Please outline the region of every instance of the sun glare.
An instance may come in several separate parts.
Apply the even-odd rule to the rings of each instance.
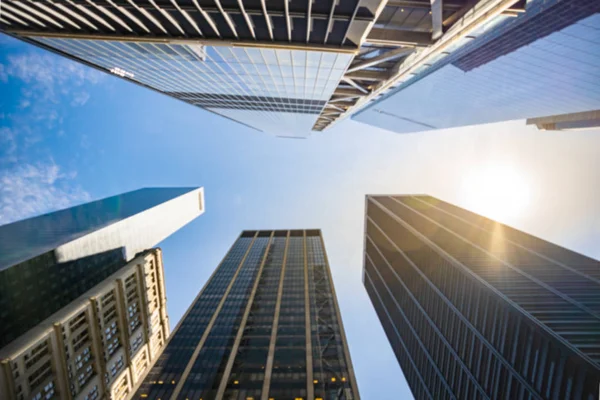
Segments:
[[[504,220],[518,217],[526,210],[530,200],[530,187],[524,176],[513,168],[501,165],[480,167],[474,170],[466,176],[463,181],[461,193],[465,205],[470,210],[493,219]]]

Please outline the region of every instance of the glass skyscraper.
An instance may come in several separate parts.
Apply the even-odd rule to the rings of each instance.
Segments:
[[[45,48],[234,120],[261,131],[295,137],[310,131],[340,82],[345,71],[384,2],[380,0],[352,0],[309,2],[284,2],[181,0],[135,0],[26,2],[5,0],[0,15],[0,26],[2,30]]]
[[[166,348],[147,376],[134,398],[152,400],[165,399],[308,400],[359,399],[358,392],[320,230],[278,230],[274,231],[243,231],[175,329]]]
[[[145,188],[1,226],[0,231],[0,327],[0,348],[9,343],[75,299],[122,267],[139,253],[153,247],[204,212],[203,188]]]
[[[9,34],[106,72],[221,115],[256,129],[281,136],[304,137],[310,130],[321,131],[337,121],[356,112],[405,80],[416,75],[496,23],[525,11],[525,0],[454,0],[450,1],[406,0],[394,1],[368,0],[270,1],[234,0],[85,0],[24,1],[4,0],[0,15],[0,29]]]
[[[431,197],[420,196],[367,196],[366,203],[364,273],[364,284],[412,391],[417,399],[467,398],[472,399],[598,399],[600,383],[600,262]]]
[[[529,0],[526,13],[518,16],[503,15],[492,25],[471,33],[456,44],[444,54],[403,79],[379,98],[354,113],[352,118],[357,121],[399,133],[406,133],[505,121],[593,111],[600,109],[600,36],[600,2],[587,0]]]

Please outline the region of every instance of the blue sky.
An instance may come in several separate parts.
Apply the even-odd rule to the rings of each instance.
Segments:
[[[242,229],[322,228],[361,394],[364,399],[397,399],[411,396],[361,282],[364,205],[365,193],[426,193],[485,214],[523,230],[596,258],[600,258],[600,135],[600,131],[564,132],[540,132],[521,121],[404,135],[379,130],[350,120],[337,124],[332,130],[312,134],[307,140],[279,139],[250,129],[210,113],[80,65],[5,36],[0,36],[0,224],[146,186],[205,186],[206,213],[162,243],[166,273],[169,314],[173,327]]]

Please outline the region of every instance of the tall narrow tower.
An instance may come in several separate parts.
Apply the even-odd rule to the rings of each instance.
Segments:
[[[279,230],[275,231],[243,231],[210,279],[188,310],[175,330],[165,350],[145,379],[134,398],[151,400],[184,399],[301,399],[305,400],[328,399],[358,400],[359,396],[320,230]]]
[[[71,302],[121,268],[139,253],[153,247],[204,212],[203,188],[145,188],[5,225],[0,226],[0,318],[0,349]]]
[[[418,399],[597,399],[600,380],[600,262],[428,196],[367,196],[365,239],[364,284],[414,395]]]

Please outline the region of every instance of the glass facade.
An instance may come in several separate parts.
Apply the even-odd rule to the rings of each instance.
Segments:
[[[597,66],[600,59],[600,41],[598,35],[600,27],[600,2],[585,0],[532,0],[527,2],[527,11],[518,17],[501,16],[493,25],[472,33],[428,65],[424,65],[413,75],[401,82],[393,89],[353,116],[354,120],[399,133],[406,133],[547,116],[596,110],[600,108],[600,75]]]
[[[259,130],[293,137],[297,133],[309,131],[336,87],[352,58],[351,54],[329,52],[243,47],[194,45],[51,38],[39,37],[34,40],[54,49],[90,63],[114,74],[124,77],[173,97],[222,115]]]
[[[93,232],[129,218],[192,191],[197,188],[146,188],[87,203],[35,217],[0,226],[0,271],[54,249],[68,242],[73,241]],[[141,250],[154,246],[150,245]],[[121,244],[117,248],[126,245]]]
[[[600,380],[600,262],[552,244],[509,227],[428,196],[367,196],[364,284],[414,395],[417,399],[434,398],[476,398],[597,399]]]
[[[138,253],[156,245],[172,233],[198,216],[203,212],[203,189],[189,188],[145,188],[5,225],[0,227],[0,349],[77,298],[123,266]]]
[[[291,400],[304,399],[351,400],[359,397],[346,343],[320,230],[243,231],[175,330],[169,343],[137,392],[135,398],[153,400],[174,398],[255,400],[264,399]]]

